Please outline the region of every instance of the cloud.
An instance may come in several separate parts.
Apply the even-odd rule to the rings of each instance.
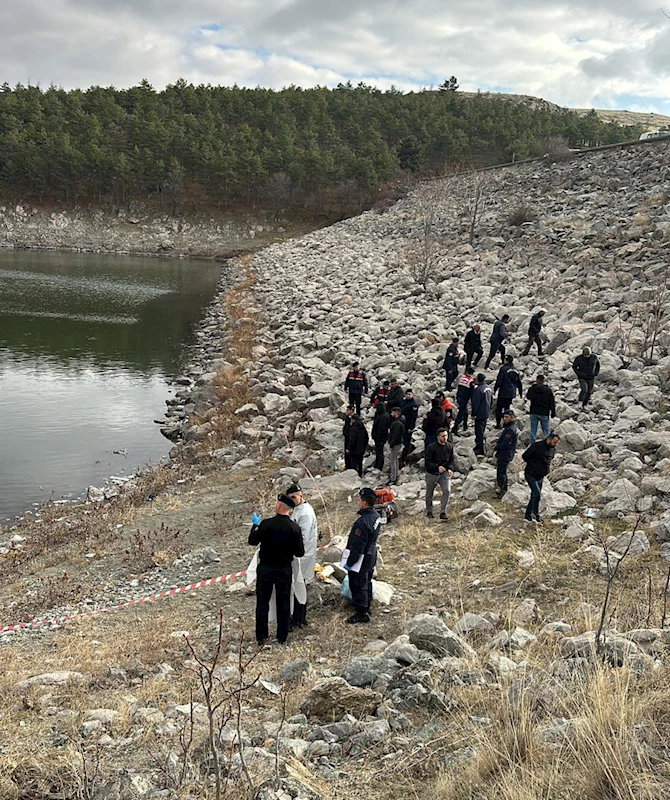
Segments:
[[[509,91],[539,95],[562,105],[590,106],[594,101],[615,103],[620,95],[637,97],[642,106],[654,103],[661,112],[670,108],[661,98],[670,97],[670,21],[661,14],[656,0],[505,0],[412,0],[286,0],[84,0],[3,0],[0,7],[3,47],[0,53],[0,80],[83,87],[95,84],[134,85],[145,76],[158,88],[181,77],[194,82],[280,87],[292,83],[304,86],[363,80],[385,88],[393,84],[405,89],[434,85],[455,73],[464,90],[503,88]]]

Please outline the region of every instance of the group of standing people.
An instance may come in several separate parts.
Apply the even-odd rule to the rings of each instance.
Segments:
[[[269,638],[269,623],[271,607],[274,601],[278,644],[285,644],[290,631],[307,626],[307,598],[297,588],[307,586],[314,581],[319,535],[315,512],[298,484],[294,484],[277,497],[274,516],[265,520],[257,513],[253,514],[248,543],[257,547],[255,632],[258,645],[263,646]],[[366,623],[371,620],[372,577],[377,561],[377,541],[382,520],[374,508],[376,497],[374,489],[366,487],[359,491],[359,511],[350,531],[341,566],[346,571],[355,611],[346,621],[351,624]]]

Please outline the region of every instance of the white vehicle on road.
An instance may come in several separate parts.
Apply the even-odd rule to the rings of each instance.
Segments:
[[[640,135],[639,140],[646,140],[663,138],[670,137],[670,130],[660,130],[654,131],[646,132]]]

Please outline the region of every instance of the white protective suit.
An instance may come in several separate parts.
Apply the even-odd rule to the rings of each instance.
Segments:
[[[312,583],[314,576],[314,569],[316,562],[318,535],[318,531],[317,522],[314,510],[310,503],[303,501],[300,505],[296,506],[291,515],[291,519],[298,524],[301,530],[304,547],[305,555],[299,559],[300,563],[302,576],[306,584]]]
[[[300,559],[294,557],[292,563],[292,569],[293,573],[291,599],[290,604],[291,614],[293,611],[294,597],[300,604],[305,604],[307,599],[306,592],[306,587],[301,570]],[[255,552],[247,569],[246,583],[249,587],[256,579],[260,547]],[[276,604],[276,591],[273,589],[270,601],[268,620],[269,624],[277,621]]]

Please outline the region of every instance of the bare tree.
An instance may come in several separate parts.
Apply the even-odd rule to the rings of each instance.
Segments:
[[[403,248],[402,263],[413,280],[426,291],[430,280],[436,277],[442,253],[442,247],[437,239],[436,230],[436,224],[441,211],[441,207],[446,191],[446,183],[439,181],[435,181],[420,188],[415,197],[417,209],[417,233]]]
[[[643,357],[647,362],[653,361],[654,353],[658,343],[658,338],[667,322],[666,313],[670,297],[670,265],[666,263],[656,282],[652,284],[654,291],[651,299],[646,303],[641,315],[644,338],[642,351]]]
[[[282,211],[288,204],[292,195],[293,187],[290,177],[283,172],[279,172],[273,174],[265,183],[263,189],[264,195],[270,204],[272,209],[274,219],[276,220]]]
[[[596,651],[600,657],[604,659],[606,641],[604,633],[613,586],[621,565],[628,555],[635,539],[635,535],[639,528],[643,519],[642,515],[638,515],[632,531],[629,535],[628,541],[622,553],[614,553],[604,539],[598,533],[596,536],[604,551],[606,587],[601,609],[600,619],[595,639]]]
[[[490,182],[488,175],[479,173],[475,173],[470,178],[467,184],[467,194],[465,208],[465,213],[468,224],[468,236],[469,244],[473,246],[476,230],[478,225],[484,212],[488,198],[488,193]]]

